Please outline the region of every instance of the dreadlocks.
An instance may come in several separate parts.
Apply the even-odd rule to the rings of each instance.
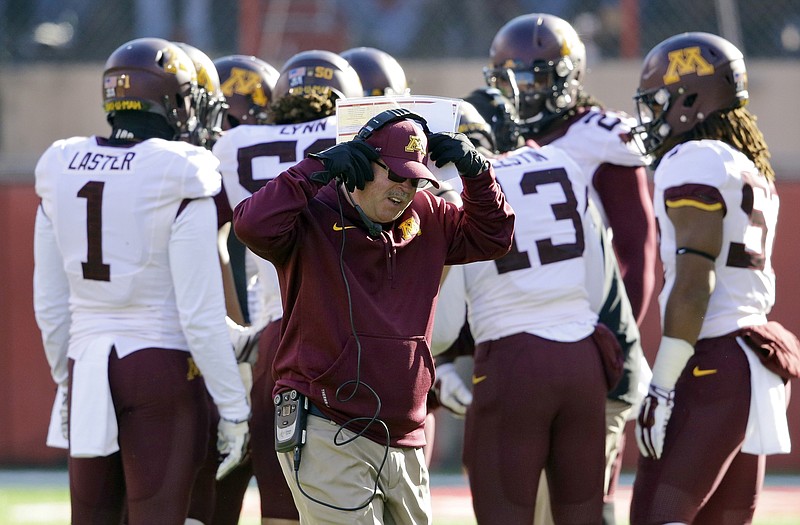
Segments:
[[[653,154],[659,159],[678,142],[707,139],[722,141],[742,152],[755,164],[761,174],[765,175],[771,181],[775,181],[775,175],[770,162],[770,154],[765,140],[756,123],[757,117],[743,107],[734,109],[712,113],[708,118],[698,124],[685,134],[670,141],[666,141]]]
[[[689,132],[692,136],[689,140],[714,139],[725,142],[744,153],[755,164],[759,171],[770,180],[774,181],[775,175],[770,163],[770,154],[765,140],[756,123],[757,117],[744,108],[737,108],[732,110],[712,114]]]
[[[323,118],[335,114],[335,99],[328,95],[316,92],[312,92],[299,95],[289,95],[279,99],[270,104],[267,119],[268,124],[286,124],[306,122]]]

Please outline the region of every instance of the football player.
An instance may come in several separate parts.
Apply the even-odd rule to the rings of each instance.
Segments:
[[[495,35],[490,50],[490,65],[484,71],[488,87],[497,89],[512,102],[517,120],[514,125],[505,127],[514,134],[497,141],[511,144],[519,137],[542,145],[552,144],[566,151],[581,167],[587,180],[590,197],[608,231],[613,248],[606,247],[605,252],[615,251],[617,258],[606,257],[607,276],[590,280],[591,294],[598,309],[605,304],[616,308],[603,310],[601,321],[615,331],[626,353],[625,375],[609,396],[606,408],[607,429],[605,485],[606,489],[605,524],[614,523],[613,494],[619,472],[613,466],[624,445],[625,422],[635,414],[633,408],[641,399],[639,384],[648,371],[641,347],[637,324],[644,319],[654,287],[656,228],[645,168],[646,158],[633,146],[628,134],[635,121],[626,114],[605,108],[585,91],[583,83],[587,67],[585,46],[572,26],[566,21],[553,15],[534,13],[516,17],[505,24]],[[539,506],[544,512],[540,523],[551,523],[546,511],[547,498],[541,497]],[[608,294],[615,282],[613,272],[620,272],[624,283],[618,283],[615,295]],[[604,263],[599,263],[591,268],[602,268]]]
[[[403,68],[394,57],[382,50],[370,47],[355,47],[339,53],[357,72],[363,88],[363,96],[406,95],[410,94],[406,76]]]
[[[206,54],[197,48],[182,42],[175,42],[192,60],[197,72],[198,80],[198,91],[192,102],[194,106],[194,119],[189,125],[189,135],[186,139],[191,143],[210,150],[222,131],[222,124],[228,105],[225,97],[222,92],[219,75],[213,62]]]
[[[512,252],[496,261],[452,267],[442,287],[437,307],[434,340],[438,337],[460,344],[458,329],[465,315],[475,344],[472,392],[451,387],[459,383],[449,380],[452,365],[437,363],[438,394],[444,405],[466,416],[463,461],[468,475],[477,522],[483,524],[533,523],[539,474],[544,468],[552,487],[554,515],[558,523],[598,523],[602,512],[605,438],[604,405],[611,380],[606,378],[602,355],[621,358],[621,350],[615,337],[601,324],[590,300],[587,281],[593,275],[587,270],[596,235],[587,207],[587,181],[580,168],[562,149],[551,146],[537,148],[525,146],[492,163],[509,203],[517,214]],[[452,317],[436,328],[445,313]],[[449,336],[442,337],[441,330],[450,330]]]
[[[36,190],[42,201],[37,211],[35,239],[34,308],[55,382],[68,389],[65,432],[68,439],[72,523],[120,523],[125,511],[130,525],[158,523],[183,525],[195,475],[207,450],[209,415],[206,388],[220,413],[218,451],[225,456],[217,475],[222,475],[242,460],[247,445],[250,412],[225,323],[225,304],[217,254],[215,208],[212,198],[220,189],[218,162],[209,151],[182,141],[194,117],[197,74],[191,59],[177,45],[158,38],[141,38],[122,45],[107,58],[103,75],[103,101],[111,131],[110,137],[76,137],[55,142],[42,156],[36,166]]]
[[[309,154],[322,151],[336,143],[335,98],[362,96],[362,86],[356,72],[340,55],[324,50],[312,50],[299,53],[288,60],[276,78],[271,69],[256,61],[239,57],[216,61],[222,79],[223,91],[230,100],[228,128],[214,146],[213,152],[221,161],[220,169],[231,207],[235,206],[284,170]],[[262,258],[252,256],[257,266],[260,300],[254,310],[268,325],[259,342],[259,355],[253,371],[253,387],[251,393],[253,413],[251,449],[252,465],[260,491],[262,523],[266,525],[286,525],[299,522],[299,516],[277,460],[274,445],[274,406],[272,400],[273,381],[270,367],[276,346],[282,312],[275,268]]]
[[[640,125],[635,131],[644,152],[654,156],[654,205],[660,228],[660,254],[664,269],[664,285],[660,295],[662,336],[653,368],[653,378],[637,421],[636,437],[641,452],[633,489],[631,516],[632,525],[679,524],[740,524],[751,523],[764,477],[765,455],[789,452],[790,442],[786,419],[786,386],[791,373],[760,355],[763,346],[777,352],[780,359],[797,354],[797,338],[767,317],[775,301],[775,277],[771,258],[779,205],[768,149],[755,117],[746,107],[749,99],[748,78],[743,55],[731,42],[710,33],[694,32],[676,35],[656,45],[644,58],[636,100]]]
[[[236,250],[241,244],[236,242],[235,236],[230,234],[232,212],[224,187],[214,198],[217,207],[218,243],[228,318],[227,322],[239,368],[249,398],[252,376],[251,363],[255,362],[257,341],[264,324],[249,324],[246,284],[242,278],[243,292],[239,293],[235,272],[245,274],[245,260]],[[218,480],[216,475],[219,461],[216,445],[216,429],[219,416],[213,403],[209,397],[211,414],[210,437],[207,458],[195,481],[186,524],[235,525],[238,521],[242,501],[252,475],[249,455],[238,465]],[[223,91],[215,63],[202,51],[185,43],[175,42],[192,60],[198,75],[198,89],[193,101],[194,117],[188,126],[189,131],[182,139],[210,150],[225,128],[229,106]]]

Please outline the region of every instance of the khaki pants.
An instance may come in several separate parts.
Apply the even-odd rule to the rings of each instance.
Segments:
[[[344,429],[339,434],[340,426],[326,419],[310,415],[307,420],[307,440],[301,451],[301,459],[298,473],[294,469],[294,455],[290,453],[278,453],[278,458],[300,515],[300,524],[428,525],[432,524],[432,515],[429,476],[421,448],[387,447],[362,437],[342,446],[335,444],[347,441],[355,435]]]
[[[621,401],[608,399],[606,403],[606,433],[605,448],[606,466],[604,480],[604,493],[608,493],[609,485],[612,472],[612,467],[617,457],[619,444],[623,434],[626,422],[632,408],[630,404]],[[551,509],[549,492],[545,472],[542,471],[538,488],[534,518],[534,525],[554,525]]]

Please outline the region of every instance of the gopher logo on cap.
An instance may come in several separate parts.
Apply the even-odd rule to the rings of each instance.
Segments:
[[[420,225],[412,216],[401,223],[398,227],[401,232],[402,238],[404,240],[408,240],[418,235],[421,235]]]
[[[414,135],[410,135],[408,144],[404,148],[405,152],[420,152],[424,153],[423,148],[421,142],[421,137]]]

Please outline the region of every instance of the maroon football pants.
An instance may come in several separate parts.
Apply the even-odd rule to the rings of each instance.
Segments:
[[[119,525],[126,510],[128,525],[183,525],[186,518],[192,484],[205,455],[208,437],[208,415],[205,386],[188,352],[151,348],[137,351],[120,360],[112,350],[109,360],[108,375],[119,428],[119,452],[105,457],[69,459],[70,490],[73,525]]]
[[[654,460],[640,456],[632,495],[631,525],[652,525],[671,522],[692,523],[696,525],[738,525],[752,521],[758,494],[763,483],[765,457],[740,453],[744,439],[750,404],[750,373],[747,359],[734,337],[728,336],[699,340],[676,385],[674,407],[667,427],[662,458]]]
[[[253,387],[251,393],[253,415],[251,421],[251,448],[252,466],[258,485],[261,501],[261,517],[299,521],[299,515],[294,503],[293,497],[282,471],[274,447],[274,408],[272,393],[275,383],[272,374],[272,364],[277,349],[280,332],[280,319],[269,324],[259,339],[259,355],[254,370]]]
[[[528,524],[533,522],[540,471],[546,470],[554,519],[557,524],[600,524],[602,520],[605,458],[605,407],[607,387],[597,347],[591,338],[569,343],[551,341],[528,334],[519,334],[480,344],[476,347],[473,385],[473,402],[466,414],[463,459],[468,473],[477,523],[484,525]]]

